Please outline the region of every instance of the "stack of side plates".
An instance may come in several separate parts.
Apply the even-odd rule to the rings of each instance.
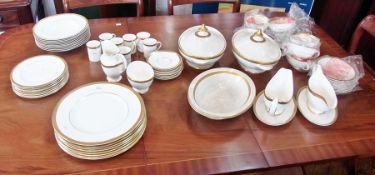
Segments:
[[[145,130],[147,121],[145,105],[139,94],[134,91],[129,87],[125,85],[111,83],[99,82],[81,86],[67,94],[60,100],[55,108],[52,119],[55,136],[58,146],[66,153],[77,158],[92,160],[103,159],[113,157],[126,151],[136,144],[142,136]]]
[[[86,43],[89,39],[91,35],[89,26],[88,21],[85,17],[77,14],[65,13],[51,16],[43,19],[38,22],[33,28],[33,33],[36,44],[38,47],[44,50],[54,52],[63,52],[71,50],[77,48]]]
[[[53,55],[41,55],[26,59],[14,67],[11,73],[10,77],[13,91],[17,95],[21,97],[34,99],[39,98],[45,97],[54,93],[60,90],[68,81],[69,77],[69,73],[67,64],[64,59]]]
[[[153,67],[155,75],[155,78],[161,80],[168,80],[173,79],[177,77],[182,73],[183,69],[183,63],[182,59],[176,52],[164,51],[156,51],[152,53],[151,54],[147,61]]]

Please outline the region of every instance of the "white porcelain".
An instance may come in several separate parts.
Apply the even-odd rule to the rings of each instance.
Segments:
[[[148,32],[142,31],[143,32],[139,32],[136,34],[137,38],[136,45],[137,43],[137,50],[142,53],[143,53],[143,40],[150,37],[152,35]]]
[[[308,88],[306,87],[302,87],[299,91],[297,95],[297,98],[298,108],[302,115],[310,122],[317,125],[322,126],[329,126],[336,122],[338,116],[338,112],[337,108],[333,109],[332,109],[321,114],[318,114],[313,112],[309,109],[307,96],[308,90]]]
[[[241,29],[234,34],[232,38],[233,52],[238,61],[243,68],[247,71],[254,73],[261,73],[269,70],[273,68],[273,66],[277,64],[281,57],[281,52],[280,48],[277,43],[273,40],[267,35],[258,30],[250,29]]]
[[[145,94],[149,89],[153,81],[154,77],[154,72],[152,68],[148,63],[141,61],[134,61],[129,64],[129,65],[126,72],[128,79],[129,82],[132,86],[135,91],[141,94]]]
[[[264,93],[264,103],[269,114],[274,115],[279,115],[284,112],[285,109],[289,102],[292,100],[293,96],[294,89],[293,78],[293,74],[291,70],[289,69],[281,68],[271,79],[267,84]]]
[[[123,45],[131,48],[132,49],[132,53],[133,55],[136,51],[136,46],[137,36],[134,34],[133,34],[127,33],[129,34],[124,34],[122,37],[124,41]]]
[[[153,38],[148,38],[143,40],[143,50],[144,56],[146,59],[149,58],[150,54],[155,51],[159,50],[162,46],[162,43]]]
[[[154,53],[153,51],[147,61],[153,68],[155,73],[155,78],[161,80],[168,80],[173,79],[177,77],[182,73],[183,69],[183,61],[181,57],[178,53],[170,51],[155,51]]]
[[[317,65],[315,71],[314,71],[309,79],[308,84],[307,98],[308,102],[307,104],[310,110],[315,113],[320,114],[321,114],[334,109],[337,107],[337,97],[334,90],[332,86],[328,80],[323,73],[320,65]]]
[[[263,14],[255,13],[256,14],[251,14],[245,17],[244,20],[245,27],[256,29],[260,29],[263,30],[268,26],[269,22],[269,18]]]
[[[212,67],[223,55],[226,48],[226,41],[223,35],[219,31],[212,27],[203,25],[198,26],[194,26],[187,29],[180,35],[178,42],[179,51],[186,60],[189,65],[194,68],[199,69],[206,69]]]
[[[106,40],[102,42],[103,53],[100,59],[102,68],[107,77],[108,82],[119,82],[122,78],[122,74],[125,70],[127,66],[127,61],[125,57],[120,53],[120,49],[114,44],[108,40]]]
[[[293,55],[297,57],[301,60],[313,59],[318,57],[320,55],[320,51],[318,49],[312,48],[307,47],[292,43],[288,43],[286,44],[287,50],[288,48],[287,54]]]
[[[294,18],[290,17],[275,17],[270,19],[268,26],[272,31],[277,33],[284,32],[292,31],[295,27],[296,26],[296,22]]]
[[[134,126],[138,121],[142,113],[142,101],[132,90],[124,85],[109,83],[93,83],[77,88],[63,97],[59,102],[54,111],[52,121],[54,129],[61,135],[73,141],[88,144],[93,144],[97,145],[107,143],[122,137],[123,134],[131,131]]]
[[[11,77],[11,81],[21,86],[32,87],[39,86],[43,86],[43,85],[55,80],[62,76],[64,72],[67,68],[67,65],[65,61],[59,57],[52,55],[38,55],[40,56],[35,56],[24,60],[16,65],[13,69],[10,76]]]
[[[297,59],[299,58],[294,57],[293,55],[289,55],[287,54],[286,56],[287,60],[292,67],[297,70],[301,72],[308,72],[313,66],[313,62],[312,60],[308,60],[302,61]]]
[[[100,41],[110,40],[115,37],[115,34],[106,32],[105,33],[101,33],[98,37],[99,37]]]
[[[71,50],[81,46],[88,42],[91,36],[89,24],[87,19],[81,15],[69,13],[65,13],[51,16],[43,19],[34,25],[33,30],[33,34],[35,41],[36,45],[41,49],[52,52],[63,52]]]
[[[231,68],[214,68],[204,72],[195,77],[189,86],[188,93],[188,101],[190,105],[197,113],[214,120],[221,120],[236,117],[247,111],[252,105],[256,92],[254,83],[250,77],[241,71]]]
[[[100,61],[100,57],[102,53],[101,43],[99,41],[95,40],[92,40],[86,43],[87,50],[89,61],[94,62],[98,62]]]
[[[119,47],[120,51],[120,54],[124,55],[124,56],[126,59],[128,66],[132,60],[131,55],[132,57],[132,49],[130,47],[122,45],[122,46]]]
[[[109,40],[114,44],[119,47],[123,44],[124,40],[120,37],[114,37]]]
[[[305,33],[296,33],[298,34],[291,35],[290,38],[290,42],[294,43],[298,45],[302,45],[311,48],[319,48],[320,44],[320,39],[317,37],[311,34]]]
[[[294,117],[297,111],[297,102],[296,102],[293,97],[289,102],[285,104],[284,111],[280,114],[276,116],[269,113],[264,102],[263,98],[265,98],[264,95],[264,91],[257,96],[254,103],[253,108],[254,113],[258,120],[267,125],[274,126],[279,126],[284,125],[290,122]]]

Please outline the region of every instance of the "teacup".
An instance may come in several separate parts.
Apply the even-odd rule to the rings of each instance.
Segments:
[[[147,63],[142,61],[134,61],[129,64],[129,65],[126,71],[127,76],[129,82],[135,91],[141,94],[145,94],[149,89],[153,81],[154,77],[154,71],[152,67]]]
[[[120,54],[124,55],[124,56],[126,60],[128,65],[129,65],[131,61],[132,49],[130,47],[126,46],[121,46],[120,48],[119,46],[120,52]]]
[[[101,33],[99,36],[100,41],[109,40],[110,40],[115,37],[115,34],[106,32],[105,33]]]
[[[278,115],[282,114],[293,97],[293,75],[291,70],[289,69],[281,68],[272,78],[268,83],[264,92],[264,100],[265,106],[268,112],[272,115]]]
[[[307,100],[307,105],[310,111],[311,111],[317,114],[322,114],[326,112],[336,108],[337,106],[337,98],[334,90],[332,86],[328,80],[323,73],[320,65],[317,65],[315,70],[310,78],[308,83]]]
[[[150,37],[151,35],[150,33],[146,32],[139,32],[136,34],[137,38],[137,42],[136,40],[137,46],[137,50],[142,53],[143,53],[143,40]]]
[[[143,50],[144,56],[146,59],[149,58],[150,54],[155,51],[159,50],[162,46],[162,43],[153,38],[148,38],[144,40],[143,41]]]
[[[124,41],[123,45],[131,48],[132,49],[132,53],[133,55],[136,51],[136,46],[137,36],[133,34],[129,34],[131,33],[127,34],[124,34],[122,37]]]
[[[101,45],[102,44],[98,41],[96,40],[92,40],[86,43],[88,55],[89,61],[94,62],[96,62],[100,61],[100,57],[102,52]]]

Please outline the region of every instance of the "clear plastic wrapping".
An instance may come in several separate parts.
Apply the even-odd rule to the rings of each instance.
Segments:
[[[339,58],[326,55],[319,58],[314,64],[314,66],[318,64],[322,66],[323,73],[325,74],[327,78],[330,82],[334,89],[337,95],[346,94],[362,89],[359,86],[359,81],[365,74],[364,72],[362,56],[360,55],[355,55],[342,58]]]

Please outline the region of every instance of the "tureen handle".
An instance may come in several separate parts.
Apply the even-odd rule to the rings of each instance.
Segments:
[[[206,24],[202,24],[200,27],[195,33],[196,36],[199,37],[203,38],[208,37],[212,34],[210,33],[205,25]]]
[[[260,43],[262,43],[266,41],[266,40],[263,35],[263,33],[261,29],[258,29],[250,38],[253,42]]]

